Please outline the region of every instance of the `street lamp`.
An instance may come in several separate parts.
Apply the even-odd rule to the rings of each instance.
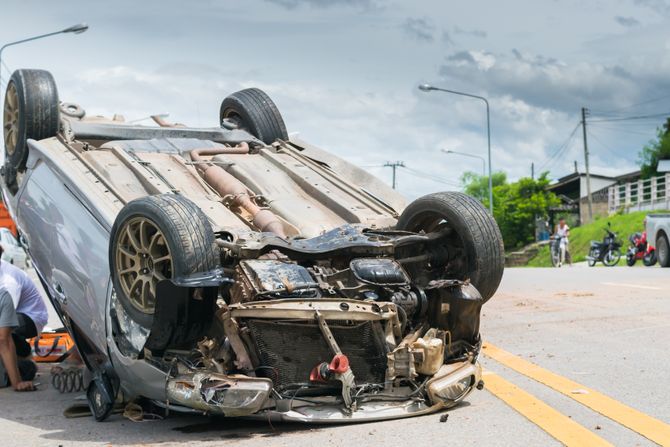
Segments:
[[[482,161],[482,176],[485,177],[486,175],[486,162],[484,158],[480,156],[463,152],[456,151],[444,149],[441,149],[441,152],[448,154],[455,154],[469,157],[474,158],[476,158]]]
[[[435,87],[429,84],[422,84],[417,87],[422,91],[426,92],[435,91],[439,91],[473,98],[482,100],[486,104],[487,124],[488,148],[488,178],[489,200],[489,209],[492,216],[493,214],[493,205],[492,182],[491,153],[490,121],[490,109],[488,100],[484,97],[467,93]]]
[[[1,80],[2,64],[2,53],[5,48],[19,44],[55,35],[60,34],[69,33],[76,34],[80,34],[84,32],[90,27],[85,23],[80,23],[64,29],[59,31],[49,33],[31,37],[13,42],[8,43],[0,47],[0,78]]]

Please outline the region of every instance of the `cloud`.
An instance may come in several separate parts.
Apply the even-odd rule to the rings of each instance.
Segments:
[[[632,17],[615,16],[614,19],[618,24],[622,26],[627,28],[631,28],[639,26],[641,24],[638,20],[633,17]]]
[[[435,33],[436,31],[434,26],[427,18],[412,18],[410,17],[405,20],[402,27],[406,34],[419,41],[428,42],[433,42],[435,39]]]
[[[327,8],[337,6],[344,6],[357,7],[367,9],[374,7],[377,3],[373,0],[265,0],[266,2],[273,3],[288,9],[295,9],[301,6],[305,5],[317,8]]]
[[[456,26],[453,31],[455,35],[456,34],[465,35],[482,38],[486,38],[487,36],[487,32],[482,30],[476,29],[464,29],[457,26]]]
[[[639,6],[645,7],[665,17],[670,17],[670,3],[665,0],[634,0],[634,3]]]
[[[440,74],[449,82],[467,86],[494,95],[509,95],[534,106],[567,112],[574,111],[583,104],[603,109],[614,108],[632,98],[637,98],[644,90],[651,91],[659,86],[650,76],[647,80],[650,84],[640,83],[639,72],[636,77],[626,68],[620,65],[607,65],[589,61],[566,63],[555,58],[525,53],[515,49],[507,53],[495,53],[475,50],[458,52],[450,55],[440,69]],[[668,68],[657,65],[657,68],[666,76],[670,75]]]

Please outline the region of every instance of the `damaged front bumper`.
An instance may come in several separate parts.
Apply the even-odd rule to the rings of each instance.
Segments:
[[[392,401],[385,401],[389,396],[367,396],[368,401],[358,403],[355,411],[350,411],[343,404],[332,399],[313,399],[311,403],[290,399],[280,399],[272,396],[272,383],[269,379],[208,373],[183,374],[168,381],[167,389],[169,402],[183,406],[196,409],[205,413],[229,416],[248,416],[278,421],[312,423],[345,423],[368,422],[403,418],[424,415],[455,406],[460,402],[476,387],[481,383],[481,365],[477,362],[459,362],[443,366],[425,385],[430,400],[419,399],[410,392],[405,396],[399,395]]]

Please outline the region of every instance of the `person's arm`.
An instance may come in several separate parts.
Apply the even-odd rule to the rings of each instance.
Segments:
[[[27,391],[35,389],[31,381],[22,381],[19,371],[15,347],[12,337],[12,328],[2,327],[0,330],[0,357],[7,372],[11,384],[16,391]]]

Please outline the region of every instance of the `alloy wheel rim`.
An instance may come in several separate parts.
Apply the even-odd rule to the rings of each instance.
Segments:
[[[18,129],[19,115],[20,111],[18,94],[14,82],[10,82],[7,88],[5,99],[3,115],[3,134],[6,152],[9,156],[15,153],[18,137]]]
[[[133,306],[138,310],[147,314],[153,314],[155,309],[156,293],[156,287],[159,281],[171,278],[173,270],[173,261],[168,244],[161,230],[151,220],[141,217],[135,217],[127,221],[119,230],[120,235],[116,245],[116,272],[123,292]]]

